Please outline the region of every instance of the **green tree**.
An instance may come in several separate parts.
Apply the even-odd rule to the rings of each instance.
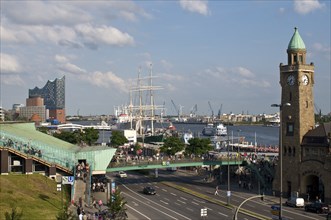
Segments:
[[[53,136],[62,140],[73,144],[77,144],[78,143],[77,140],[77,134],[76,136],[74,132],[65,131],[61,131],[61,133],[54,133]]]
[[[125,206],[127,202],[124,199],[121,195],[121,192],[119,188],[117,187],[114,193],[112,194],[110,199],[109,200],[107,205],[109,210],[112,215],[113,218],[111,219],[122,220],[127,219],[126,209]]]
[[[183,150],[185,146],[185,144],[177,137],[168,137],[165,141],[163,146],[161,148],[160,146],[160,151],[165,153],[169,155],[175,155],[175,153],[176,153]]]
[[[82,140],[90,146],[93,144],[98,140],[99,136],[99,131],[93,128],[86,128],[82,131],[84,132],[81,132]]]
[[[110,139],[111,146],[116,147],[123,145],[124,145],[124,144],[129,142],[127,138],[125,137],[121,131],[117,131],[113,130]]]
[[[76,220],[77,218],[71,210],[69,209],[67,204],[65,205],[63,211],[61,208],[59,211],[56,217],[56,220]]]
[[[20,213],[15,206],[13,207],[12,208],[11,212],[6,212],[5,215],[5,220],[19,220],[23,219],[23,212],[21,209]]]
[[[37,130],[43,133],[48,134],[49,128],[42,126],[40,127],[38,127]]]
[[[210,151],[214,148],[210,145],[211,143],[210,139],[204,138],[193,138],[189,140],[189,144],[190,145],[186,146],[185,153],[188,155],[193,154],[197,155],[201,155],[208,152],[209,151]]]

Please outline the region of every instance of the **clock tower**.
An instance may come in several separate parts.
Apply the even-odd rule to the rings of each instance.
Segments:
[[[307,132],[315,127],[313,91],[314,79],[314,63],[306,64],[306,47],[296,27],[294,33],[288,45],[287,52],[288,56],[287,65],[280,64],[281,105],[281,130],[282,162],[283,196],[289,197],[293,191],[300,193],[301,184],[300,171],[300,166],[302,159],[301,145],[303,140],[303,137]],[[279,190],[279,172],[278,175],[276,173],[276,179],[278,178],[274,186]]]

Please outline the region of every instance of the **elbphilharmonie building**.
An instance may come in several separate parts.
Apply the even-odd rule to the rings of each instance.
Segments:
[[[65,76],[61,77],[63,78],[56,78],[56,79],[52,81],[48,80],[45,86],[42,88],[35,87],[34,89],[29,89],[29,98],[37,97],[38,96],[43,98],[46,108],[49,112],[49,117],[52,119],[57,119],[60,123],[65,123]]]

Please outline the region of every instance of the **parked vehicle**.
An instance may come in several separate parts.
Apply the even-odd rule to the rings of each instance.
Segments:
[[[304,207],[305,203],[304,204],[304,199],[302,198],[295,197],[291,197],[284,203],[288,206],[297,207]]]
[[[309,211],[319,213],[327,213],[329,212],[329,208],[327,204],[319,202],[315,202],[313,203],[307,204],[305,207],[305,211]]]
[[[127,176],[127,174],[123,171],[119,171],[117,175],[118,177],[122,178],[126,178]]]
[[[155,195],[156,194],[156,190],[154,188],[150,186],[146,186],[145,188],[144,186],[143,193],[146,194],[151,195]]]

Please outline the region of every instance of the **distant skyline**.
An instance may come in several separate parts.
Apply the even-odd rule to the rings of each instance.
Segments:
[[[47,81],[66,76],[66,115],[89,115],[114,114],[114,106],[129,104],[129,87],[133,85],[141,66],[143,76],[149,74],[149,65],[153,64],[154,85],[158,85],[164,88],[155,94],[156,104],[160,105],[164,103],[168,114],[176,114],[171,100],[177,105],[183,106],[183,112],[187,115],[196,103],[199,115],[211,115],[209,101],[216,115],[222,105],[222,113],[246,113],[253,114],[278,112],[269,105],[280,102],[279,63],[287,64],[287,47],[296,26],[307,48],[307,63],[314,62],[315,68],[314,101],[317,109],[321,109],[323,114],[331,113],[331,46],[330,1],[307,0],[269,1],[182,1],[1,1],[1,24],[0,28],[1,50],[0,106],[10,110],[15,103],[25,104],[29,89],[36,87],[42,88]]]

